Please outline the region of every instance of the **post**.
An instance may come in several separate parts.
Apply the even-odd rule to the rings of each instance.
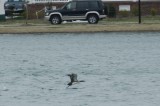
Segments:
[[[141,1],[140,0],[138,1],[138,5],[139,17],[139,24],[141,24]]]
[[[28,24],[28,21],[27,23],[28,19],[28,6],[26,2],[25,6],[26,10],[26,24]]]

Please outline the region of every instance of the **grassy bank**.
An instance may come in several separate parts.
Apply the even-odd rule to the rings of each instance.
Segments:
[[[0,31],[1,35],[3,33],[50,33],[63,32],[61,33],[70,32],[103,32],[122,31],[160,31],[160,23],[157,23],[160,21],[159,18],[155,17],[146,17],[146,20],[144,20],[143,19],[142,24],[138,24],[138,20],[137,17],[133,17],[135,18],[111,18],[113,19],[108,18],[101,21],[97,24],[92,25],[87,23],[65,23],[58,25],[52,25],[48,22],[44,20],[22,20],[9,20],[0,23]]]

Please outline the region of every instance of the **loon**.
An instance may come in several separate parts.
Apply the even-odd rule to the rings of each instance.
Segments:
[[[81,82],[86,82],[83,80],[78,81],[77,78],[77,74],[71,73],[73,74],[67,74],[67,76],[69,76],[71,81],[68,83],[68,87],[67,88],[72,85],[73,85],[74,82],[77,82],[74,84]]]

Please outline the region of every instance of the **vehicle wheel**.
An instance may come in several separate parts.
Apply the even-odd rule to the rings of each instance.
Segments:
[[[88,23],[90,24],[94,24],[98,23],[99,19],[98,19],[97,15],[89,15],[88,18]]]
[[[61,20],[60,16],[56,15],[54,16],[52,16],[50,22],[51,20],[51,24],[61,24],[62,20]]]

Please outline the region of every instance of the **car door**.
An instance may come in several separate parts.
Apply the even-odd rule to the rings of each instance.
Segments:
[[[77,13],[76,12],[76,3],[74,0],[73,2],[69,2],[69,3],[65,5],[61,12],[63,19],[64,20],[71,20],[75,18],[73,17],[75,17]]]
[[[77,4],[77,11],[76,9],[77,13],[76,16],[77,14],[77,17],[85,18],[86,13],[89,11],[89,5],[87,1],[79,1]]]

